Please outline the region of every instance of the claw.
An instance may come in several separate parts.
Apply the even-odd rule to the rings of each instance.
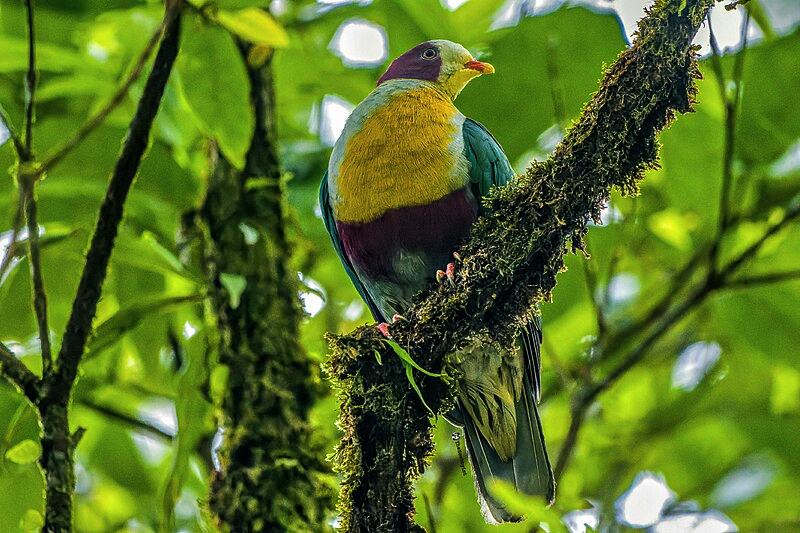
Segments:
[[[391,334],[390,336],[388,329],[389,325],[385,322],[381,322],[377,327],[377,328],[382,335],[386,338],[391,338]]]
[[[460,262],[461,261],[461,257],[459,253],[454,251],[452,255],[455,260]]]
[[[403,316],[398,314],[394,314],[392,318],[392,323],[394,323],[398,321],[398,320],[407,321],[407,319]]]
[[[454,278],[454,272],[455,268],[454,263],[449,263],[446,267],[446,275],[451,284],[451,285],[455,285]]]
[[[445,270],[437,270],[436,277],[437,283],[441,283],[441,282],[445,277],[452,288],[455,286],[454,277],[455,268],[454,263],[448,263]]]

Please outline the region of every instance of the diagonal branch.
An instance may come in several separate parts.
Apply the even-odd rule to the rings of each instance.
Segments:
[[[727,282],[728,288],[739,288],[780,283],[790,281],[800,280],[800,270],[792,270],[794,271],[777,272],[773,272],[757,275],[752,275],[736,278]]]
[[[13,385],[20,389],[25,396],[34,405],[38,402],[39,394],[39,378],[21,362],[9,348],[4,344],[0,342],[0,374]]]
[[[38,176],[42,176],[64,159],[82,140],[103,123],[113,110],[122,103],[130,88],[142,74],[143,70],[165,30],[167,19],[164,19],[152,36],[142,51],[133,67],[129,72],[123,82],[105,105],[101,108],[66,141],[47,155],[36,170]]]
[[[490,198],[491,215],[480,219],[462,250],[455,289],[442,284],[421,295],[402,320],[391,326],[391,334],[425,369],[457,373],[447,359],[447,351],[480,333],[508,346],[538,300],[548,299],[568,248],[583,252],[588,221],[597,220],[613,186],[628,194],[635,193],[644,171],[657,166],[657,134],[674,119],[676,112],[690,112],[696,91],[694,81],[698,76],[692,39],[715,0],[657,1],[640,23],[636,41],[606,71],[599,89],[548,162],[534,164],[511,186],[495,191]],[[405,532],[414,528],[412,484],[425,468],[431,449],[431,421],[409,386],[403,367],[372,326],[366,326],[347,336],[328,336],[333,352],[327,368],[341,390],[342,407],[340,421],[346,435],[338,447],[338,462],[345,475],[341,496],[343,529],[353,531],[388,530]],[[423,377],[427,404],[442,414],[452,405],[454,383]]]
[[[700,250],[694,257],[704,257],[710,264],[702,265],[693,259],[687,264],[706,270],[703,279],[691,286],[678,303],[667,295],[646,317],[623,330],[605,345],[615,350],[629,341],[639,332],[647,332],[628,353],[626,358],[618,364],[598,383],[585,383],[574,397],[571,409],[571,423],[554,468],[556,479],[559,479],[571,457],[588,408],[599,395],[609,388],[632,368],[642,362],[652,347],[682,319],[686,317],[700,305],[713,293],[728,289],[800,279],[800,271],[777,272],[736,278],[731,278],[762,248],[766,241],[800,217],[800,195],[790,202],[782,219],[767,228],[760,238],[735,257],[720,272],[714,269],[714,259]],[[685,279],[691,272],[685,270],[676,280]],[[687,286],[685,281],[673,289],[683,289]]]
[[[168,7],[165,17],[166,29],[153,66],[129,129],[107,189],[106,195],[100,208],[95,231],[88,252],[59,355],[58,362],[50,382],[51,386],[61,389],[68,388],[75,378],[79,361],[83,353],[95,313],[114,243],[122,217],[124,204],[148,144],[150,131],[159,107],[164,90],[177,54],[180,29],[178,7]],[[178,2],[167,2],[174,5]]]

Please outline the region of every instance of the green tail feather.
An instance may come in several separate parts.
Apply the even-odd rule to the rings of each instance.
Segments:
[[[480,433],[469,416],[461,416],[464,411],[460,406],[452,418],[465,428],[468,455],[482,512],[487,522],[494,523],[521,521],[522,517],[515,515],[493,496],[487,486],[493,480],[503,480],[513,485],[518,492],[529,495],[536,495],[544,497],[548,505],[553,502],[555,494],[555,482],[545,445],[541,424],[533,394],[526,383],[521,399],[516,404],[517,430],[516,452],[510,461],[503,461]]]

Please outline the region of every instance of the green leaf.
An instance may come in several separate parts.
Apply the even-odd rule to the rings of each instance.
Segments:
[[[746,53],[742,78],[743,91],[740,112],[737,122],[738,131],[748,133],[736,137],[737,155],[748,165],[773,162],[800,136],[800,110],[795,106],[786,106],[787,95],[795,94],[800,82],[800,31],[795,31],[792,35],[761,44],[738,54]],[[722,57],[725,72],[732,72],[736,55]]]
[[[45,101],[61,98],[70,98],[86,96],[98,97],[102,95],[111,94],[115,88],[115,84],[110,80],[86,73],[55,77],[55,78],[44,81],[37,91],[36,95],[38,100]]]
[[[404,363],[431,377],[445,377],[445,374],[438,374],[429,372],[420,366],[411,358],[410,354],[395,341],[388,339],[382,340],[391,347]]]
[[[244,40],[254,44],[271,48],[283,48],[287,46],[289,41],[288,35],[283,28],[270,14],[259,8],[248,8],[235,11],[220,10],[216,17],[219,23],[227,30]]]
[[[243,276],[234,274],[221,273],[219,277],[221,283],[228,293],[230,306],[235,309],[239,306],[241,297],[247,285],[247,281]]]
[[[55,72],[68,72],[84,65],[79,55],[72,51],[67,47],[57,46],[39,42],[36,46],[36,65],[39,70]],[[5,35],[0,35],[0,49],[4,51],[0,55],[0,73],[9,73],[26,71],[28,67],[27,50],[27,39],[16,38]]]
[[[30,464],[37,461],[41,454],[41,447],[39,443],[31,439],[27,439],[18,443],[7,451],[5,455],[5,458],[10,461],[19,464]]]
[[[434,374],[424,369],[415,362],[407,351],[394,341],[389,339],[383,339],[393,350],[400,357],[401,361],[405,368],[408,381],[417,394],[423,404],[432,415],[436,414],[427,404],[419,388],[413,375],[413,369],[416,369],[429,376],[434,377],[445,377],[445,374]]]
[[[784,364],[779,364],[772,369],[773,378],[773,382],[770,400],[772,412],[778,415],[790,415],[800,413],[800,371],[794,368]]]
[[[175,507],[180,497],[189,474],[190,461],[207,429],[205,422],[211,411],[211,406],[201,395],[200,390],[207,377],[206,367],[204,359],[207,342],[203,335],[196,335],[183,345],[185,352],[185,364],[181,371],[178,383],[178,393],[175,404],[178,427],[172,460],[161,490],[161,502],[162,506],[161,519],[162,530],[175,531]]]
[[[416,392],[420,400],[426,408],[431,414],[431,415],[435,415],[435,412],[429,407],[424,398],[419,388],[413,375],[412,366],[404,361],[402,361],[406,371],[406,375],[409,382],[412,387]]]
[[[183,32],[182,52],[176,66],[188,105],[204,133],[217,141],[221,150],[235,167],[244,168],[246,154],[254,131],[255,121],[249,98],[250,84],[242,56],[229,34],[220,28],[199,23]]]
[[[260,7],[265,8],[269,7],[270,1],[268,0],[219,0],[215,1],[203,0],[188,0],[188,3],[198,8],[204,8],[209,5],[213,8],[222,9],[242,9],[250,7]]]
[[[20,530],[24,533],[38,533],[42,528],[44,524],[44,518],[40,512],[34,509],[28,509],[24,514],[20,522]]]
[[[134,303],[130,306],[120,310],[97,327],[95,335],[90,342],[87,350],[86,359],[93,357],[117,342],[127,333],[133,330],[144,320],[156,314],[164,313],[178,306],[193,302],[199,302],[205,297],[201,294],[191,294],[179,296],[158,297]]]
[[[511,511],[522,516],[526,517],[526,521],[544,523],[548,526],[545,530],[554,533],[568,533],[569,531],[561,520],[561,516],[555,508],[549,508],[542,497],[530,496],[521,493],[515,490],[511,484],[503,481],[495,481],[491,483],[490,488]]]
[[[671,208],[652,214],[648,220],[648,227],[650,231],[666,242],[679,249],[685,251],[690,250],[692,246],[692,241],[690,230],[696,225],[691,216],[683,215],[676,210]]]

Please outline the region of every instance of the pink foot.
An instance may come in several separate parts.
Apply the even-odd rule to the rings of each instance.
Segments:
[[[406,321],[407,319],[401,315],[397,314],[394,314],[392,318],[392,323],[394,323],[400,320]]]
[[[441,283],[442,279],[446,278],[451,286],[455,286],[454,276],[454,272],[455,268],[454,263],[448,263],[445,270],[446,271],[438,270],[436,274],[437,283]]]
[[[391,338],[391,337],[388,330],[389,324],[385,323],[387,322],[381,322],[377,327],[377,328],[383,336],[387,338]]]

